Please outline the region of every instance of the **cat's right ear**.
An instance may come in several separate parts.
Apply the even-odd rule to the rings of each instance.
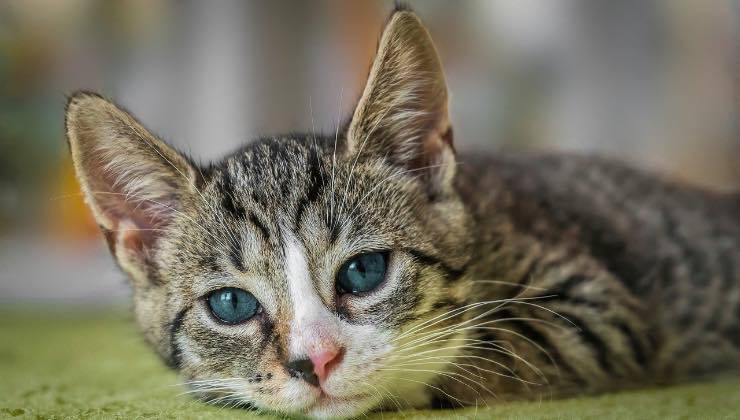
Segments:
[[[156,249],[158,241],[181,210],[185,201],[196,191],[198,172],[188,159],[151,134],[128,113],[95,93],[81,92],[73,95],[69,100],[66,111],[66,133],[77,177],[86,200],[105,236],[111,251],[119,264],[134,280],[135,285],[145,286],[158,281],[151,277],[152,252]]]
[[[455,171],[455,160],[451,126],[448,108],[448,96],[444,73],[436,49],[428,32],[418,17],[408,9],[400,7],[391,16],[382,34],[364,91],[355,110],[347,132],[348,148],[350,155],[384,159],[394,165],[402,167],[422,180],[431,196],[444,195],[450,188]]]

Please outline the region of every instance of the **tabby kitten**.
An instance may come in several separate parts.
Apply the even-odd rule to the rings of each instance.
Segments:
[[[471,405],[509,398],[537,398],[669,381],[740,366],[740,196],[707,192],[654,177],[606,160],[569,156],[455,156],[443,70],[428,33],[414,13],[400,8],[389,17],[365,89],[347,126],[335,136],[291,135],[261,139],[207,167],[201,167],[150,133],[129,114],[94,93],[78,92],[67,103],[66,134],[81,187],[117,262],[133,283],[135,315],[146,339],[203,400],[316,417],[349,417],[374,409]]]

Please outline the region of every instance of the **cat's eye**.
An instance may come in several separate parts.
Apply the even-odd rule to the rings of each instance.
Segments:
[[[340,293],[348,293],[357,294],[371,291],[380,285],[385,277],[387,266],[387,253],[379,252],[370,252],[353,257],[342,266],[338,274],[337,287]]]
[[[244,322],[254,316],[259,311],[259,304],[256,298],[250,293],[244,290],[236,288],[222,288],[211,293],[208,297],[207,301],[210,309],[214,316],[226,324],[236,324]]]

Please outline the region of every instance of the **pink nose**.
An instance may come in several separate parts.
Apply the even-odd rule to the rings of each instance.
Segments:
[[[338,347],[331,347],[309,355],[309,357],[313,364],[314,373],[318,376],[319,381],[323,383],[328,376],[330,372],[341,360],[343,353],[343,349]]]

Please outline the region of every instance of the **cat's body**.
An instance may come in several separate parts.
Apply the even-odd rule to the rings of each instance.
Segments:
[[[605,390],[648,383],[669,381],[713,372],[738,370],[740,359],[740,195],[713,193],[671,182],[615,162],[594,157],[557,155],[528,155],[490,157],[460,156],[458,188],[475,218],[477,254],[470,274],[472,278],[495,279],[513,283],[510,287],[498,282],[482,282],[474,293],[477,299],[499,299],[517,295],[554,312],[549,314],[541,308],[512,305],[496,317],[547,319],[559,327],[518,319],[496,323],[519,332],[538,343],[542,348],[520,344],[533,352],[527,360],[540,360],[541,366],[560,366],[553,378],[562,394],[586,389]],[[507,332],[489,331],[486,338],[507,336]]]
[[[400,9],[390,17],[365,90],[347,127],[331,135],[296,135],[263,139],[208,167],[200,167],[146,131],[133,117],[95,94],[79,93],[68,102],[67,133],[81,186],[119,265],[132,279],[136,317],[149,343],[205,400],[322,417],[349,417],[371,409],[478,404],[498,398],[521,398],[598,391],[679,379],[739,367],[740,229],[738,196],[714,194],[671,183],[602,159],[560,156],[454,156],[442,68],[426,31],[414,14]]]

